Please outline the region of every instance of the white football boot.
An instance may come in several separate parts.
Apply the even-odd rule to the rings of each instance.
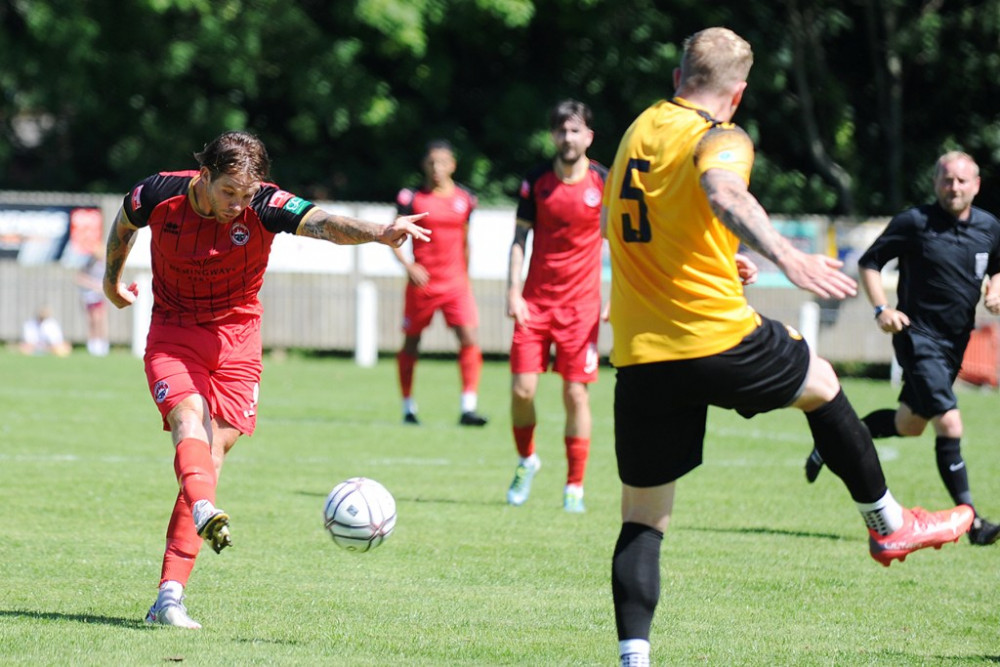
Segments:
[[[514,477],[507,493],[507,503],[513,506],[521,506],[529,497],[533,478],[541,466],[541,462],[537,454],[533,453],[528,457],[521,459],[515,471]]]

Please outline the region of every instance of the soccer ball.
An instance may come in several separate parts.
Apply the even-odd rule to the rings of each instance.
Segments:
[[[378,546],[391,535],[396,523],[396,507],[394,497],[385,487],[375,480],[363,477],[354,477],[337,484],[327,497],[324,506],[325,527],[337,545],[351,552],[367,552]]]

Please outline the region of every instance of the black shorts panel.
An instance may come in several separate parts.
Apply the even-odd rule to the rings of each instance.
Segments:
[[[962,340],[960,345],[921,333],[912,329],[905,329],[892,337],[897,360],[903,372],[903,383],[898,399],[901,403],[905,403],[916,414],[928,420],[957,407],[958,403],[952,387],[958,375],[965,346]]]
[[[809,365],[809,347],[798,334],[779,322],[762,318],[762,324],[735,347],[725,352],[707,357],[628,366],[617,369],[614,406],[616,451],[620,479],[631,486],[646,487],[660,485],[677,479],[701,464],[707,409],[710,405],[736,410],[745,417],[789,406],[802,391]]]

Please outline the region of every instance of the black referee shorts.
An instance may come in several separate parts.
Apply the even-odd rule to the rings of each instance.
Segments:
[[[629,485],[639,487],[657,486],[677,479],[701,464],[708,405],[735,410],[745,418],[790,405],[802,392],[809,366],[810,349],[799,333],[777,321],[762,318],[762,324],[731,349],[708,357],[625,366],[617,369],[614,406],[616,452],[620,480]]]
[[[904,403],[916,414],[928,420],[957,407],[958,402],[953,390],[953,386],[958,374],[968,339],[952,341],[928,335],[911,328],[907,328],[893,336],[893,345],[897,360],[903,372],[903,384],[898,398],[899,402]]]

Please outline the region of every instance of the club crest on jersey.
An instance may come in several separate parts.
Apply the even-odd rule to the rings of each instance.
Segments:
[[[140,184],[132,191],[131,196],[131,204],[133,211],[137,210],[141,208],[141,192],[144,186],[145,185]]]
[[[156,403],[161,403],[166,400],[169,393],[169,384],[165,381],[161,380],[156,383],[153,388],[153,395]]]
[[[230,238],[234,245],[241,246],[245,245],[250,240],[250,230],[243,222],[235,222],[230,229]]]
[[[454,212],[460,214],[464,214],[468,209],[468,202],[463,198],[456,198],[453,202],[453,208]]]
[[[594,187],[589,187],[584,191],[583,200],[586,205],[593,208],[594,207],[600,206],[602,198],[602,194],[600,190]]]

